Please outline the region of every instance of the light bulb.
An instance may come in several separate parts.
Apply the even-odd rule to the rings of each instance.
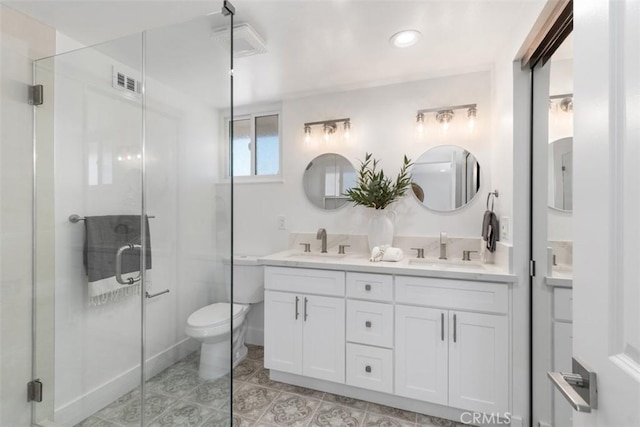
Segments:
[[[346,140],[349,140],[350,138],[350,120],[346,120],[344,123],[344,136]]]
[[[127,155],[126,159],[127,157],[127,160],[131,160],[132,158],[132,156],[131,155]]]
[[[477,114],[477,108],[474,106],[468,108],[468,125],[471,130],[475,127],[475,122]]]
[[[311,139],[311,128],[309,125],[305,125],[304,127],[305,139],[305,143],[310,143]]]
[[[137,159],[141,159],[141,154],[137,154]]]
[[[417,130],[420,134],[421,133],[424,131],[424,114],[422,113],[418,113],[416,119],[417,126]]]
[[[449,129],[449,122],[444,122],[443,125],[443,130],[446,131]]]
[[[123,157],[122,156],[118,156],[117,159],[118,161],[122,161],[123,159]]]

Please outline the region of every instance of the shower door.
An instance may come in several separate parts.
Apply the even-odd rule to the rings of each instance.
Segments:
[[[42,386],[42,396],[35,396],[32,419],[35,425],[73,426],[79,423],[120,426],[172,425],[178,417],[197,424],[229,425],[230,376],[203,382],[198,375],[199,343],[185,335],[186,320],[191,313],[212,302],[227,300],[222,260],[231,256],[231,181],[223,176],[227,139],[222,125],[231,112],[230,50],[211,36],[215,32],[226,33],[227,44],[231,36],[230,14],[216,13],[178,25],[157,29],[39,60],[34,65],[34,85],[43,85],[44,103],[35,106],[34,153],[34,295],[33,376]]]

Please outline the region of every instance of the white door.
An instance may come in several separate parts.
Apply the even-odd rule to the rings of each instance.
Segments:
[[[264,329],[265,337],[265,368],[296,374],[302,374],[302,336],[303,328],[302,297],[290,293],[265,291],[265,325]]]
[[[330,381],[345,383],[345,302],[343,298],[337,298],[303,295],[303,338],[303,364],[302,375]]]
[[[449,405],[457,408],[488,413],[503,413],[508,411],[508,339],[507,318],[503,316],[451,311],[449,315]]]
[[[448,312],[444,310],[396,305],[396,335],[395,364],[396,368],[395,387],[396,394],[420,400],[446,405],[448,398],[448,330],[447,326],[448,318]]]
[[[581,143],[574,145],[574,235],[574,356],[580,358],[597,373],[598,408],[589,413],[579,413],[574,416],[574,426],[640,427],[640,2],[636,0],[574,2],[575,114],[575,139]]]

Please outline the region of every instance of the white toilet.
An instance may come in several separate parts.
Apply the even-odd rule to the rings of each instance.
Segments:
[[[230,303],[215,303],[204,307],[191,314],[188,319],[185,331],[187,335],[202,342],[199,371],[199,376],[204,379],[215,379],[229,373],[231,361],[231,345],[233,345],[233,368],[246,357],[247,349],[244,343],[247,329],[245,318],[250,308],[249,304],[259,303],[264,300],[264,285],[263,268],[258,263],[256,257],[244,256],[234,256],[233,317],[233,337],[230,341],[231,308]],[[224,261],[227,296],[230,297],[230,263],[228,259]]]

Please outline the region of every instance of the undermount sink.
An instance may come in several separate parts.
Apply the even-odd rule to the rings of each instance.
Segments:
[[[296,252],[288,255],[288,258],[298,258],[309,259],[313,258],[318,259],[340,259],[345,258],[347,254],[328,253],[312,252]]]
[[[437,269],[448,269],[457,270],[461,269],[484,270],[486,265],[476,261],[460,261],[450,260],[428,259],[414,258],[409,260],[409,265],[424,266],[422,267]]]

